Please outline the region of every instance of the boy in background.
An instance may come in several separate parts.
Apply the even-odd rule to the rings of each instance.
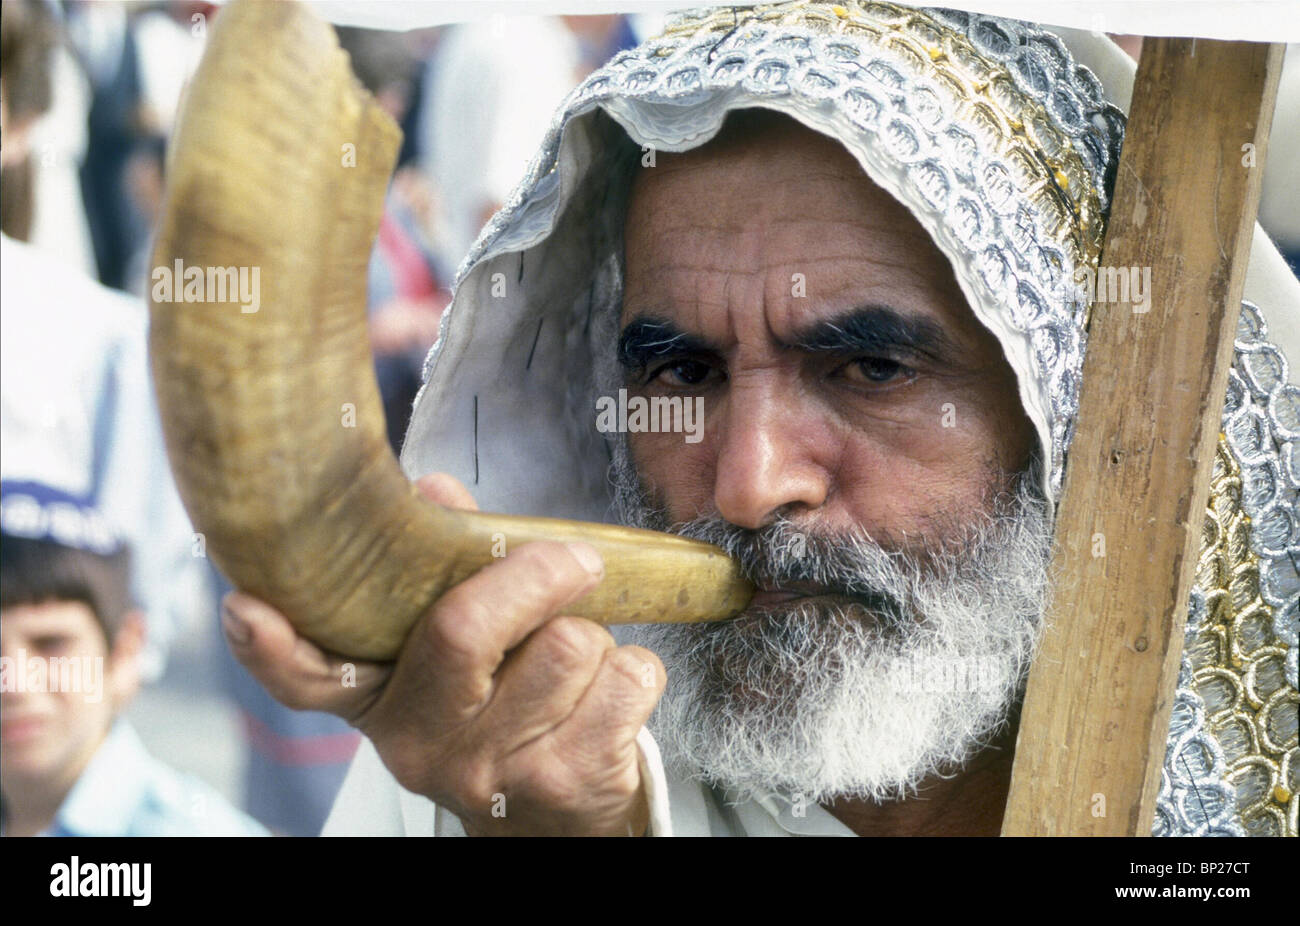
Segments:
[[[267,835],[264,828],[230,806],[215,790],[158,762],[147,753],[131,726],[120,716],[138,689],[146,625],[129,597],[129,549],[103,517],[83,500],[36,483],[7,481],[0,485],[0,830],[6,835],[146,836],[173,835]]]

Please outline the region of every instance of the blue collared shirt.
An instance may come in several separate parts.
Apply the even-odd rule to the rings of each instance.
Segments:
[[[199,780],[173,770],[150,755],[131,726],[119,718],[60,807],[53,822],[41,835],[63,836],[268,836],[266,828],[231,806],[217,791]]]

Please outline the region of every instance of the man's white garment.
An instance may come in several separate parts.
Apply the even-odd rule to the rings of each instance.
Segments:
[[[667,777],[655,741],[644,727],[636,739],[642,756],[642,779],[651,811],[650,836],[854,836],[849,828],[815,803],[794,802],[779,796],[736,803],[728,794],[695,782]],[[321,835],[326,836],[349,835],[395,836],[466,836],[458,817],[427,799],[402,788],[387,770],[370,741],[364,738]],[[509,815],[509,795],[505,795],[504,814]]]

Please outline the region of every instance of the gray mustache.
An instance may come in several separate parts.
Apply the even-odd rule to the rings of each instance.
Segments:
[[[846,538],[807,532],[788,520],[780,520],[756,530],[739,527],[716,516],[706,516],[668,528],[671,533],[708,542],[720,547],[738,562],[747,579],[760,586],[842,598],[889,622],[905,620],[911,611],[905,600],[909,582],[895,561],[905,558],[905,553],[887,550],[865,537]],[[887,585],[864,574],[864,560],[872,561],[872,573],[886,573],[890,579]]]

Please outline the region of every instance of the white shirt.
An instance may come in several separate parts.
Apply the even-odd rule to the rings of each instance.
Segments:
[[[667,777],[656,743],[644,727],[636,739],[641,752],[641,770],[651,814],[649,836],[854,836],[853,831],[815,803],[795,805],[781,796],[738,802],[731,795],[692,780]],[[388,771],[370,741],[364,738],[321,835],[326,836],[362,835],[379,836],[465,836],[465,832],[456,816],[427,799],[402,788]]]

